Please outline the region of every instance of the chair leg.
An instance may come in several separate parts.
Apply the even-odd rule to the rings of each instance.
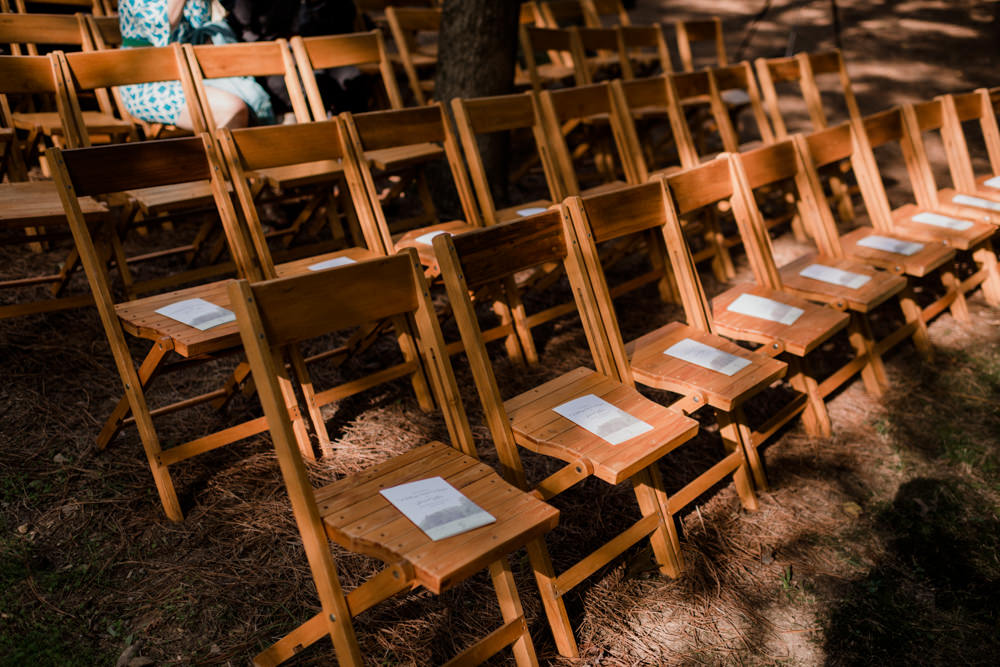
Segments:
[[[807,403],[802,415],[803,424],[809,436],[828,438],[832,436],[832,424],[824,401],[819,392],[818,384],[811,372],[807,360],[803,358],[788,356],[789,372],[788,380],[792,387],[806,395]]]
[[[330,442],[324,419],[315,397],[315,393],[311,378],[300,350],[296,347],[292,347],[289,351],[289,356],[294,374],[301,390],[306,407],[313,430],[317,437],[317,443],[321,451],[325,455],[329,454],[331,449]],[[299,443],[300,451],[310,460],[316,460],[311,443],[307,441]],[[302,419],[301,415],[298,420]]]
[[[866,362],[861,371],[862,380],[867,392],[874,397],[881,397],[889,383],[881,356],[876,352],[869,322],[863,314],[852,312],[848,328],[850,343],[858,355],[866,358]]]
[[[946,267],[942,268],[940,275],[940,279],[942,284],[948,292],[954,292],[955,296],[954,300],[949,307],[951,314],[957,321],[965,323],[970,323],[971,319],[965,294],[961,287],[961,282],[958,278],[955,268],[955,262],[953,261]]]
[[[503,558],[490,564],[489,569],[504,622],[509,623],[523,617],[524,614],[515,583],[507,558]],[[525,625],[523,634],[519,638],[511,647],[516,663],[520,667],[536,667],[538,663],[534,647],[530,635]]]
[[[167,353],[173,349],[169,338],[165,338],[155,343],[137,371],[140,385],[140,391],[144,391],[156,376]],[[102,451],[117,436],[131,411],[128,395],[123,395],[109,416],[96,440],[97,450]]]
[[[743,507],[748,510],[755,511],[759,508],[753,485],[764,492],[769,488],[762,462],[757,449],[753,446],[744,411],[738,405],[731,413],[715,408],[715,412],[724,446],[729,453],[741,449],[744,455],[744,462],[734,472],[734,482]],[[749,480],[752,472],[753,483]]]
[[[1000,269],[998,269],[998,261],[990,240],[986,240],[975,249],[972,254],[976,263],[986,270],[986,278],[982,284],[983,295],[987,302],[994,307],[1000,305]]]
[[[681,551],[679,533],[673,516],[670,512],[668,499],[662,477],[658,468],[653,464],[631,478],[633,489],[643,515],[658,514],[660,519],[659,524],[649,538],[657,562],[661,573],[672,578],[678,577],[683,569],[683,558]]]
[[[526,548],[539,589],[539,593],[558,652],[562,657],[575,658],[579,656],[578,649],[565,605],[554,584],[556,578],[548,551],[542,538],[537,538],[527,544]]]
[[[907,324],[916,323],[916,329],[911,337],[918,352],[925,361],[932,362],[934,354],[933,346],[930,340],[920,306],[916,303],[913,293],[912,287],[908,285],[900,295],[899,300],[900,306]]]

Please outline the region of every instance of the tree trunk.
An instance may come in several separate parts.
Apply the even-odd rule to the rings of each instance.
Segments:
[[[518,41],[520,0],[445,0],[443,5],[435,88],[435,99],[444,103],[450,112],[449,100],[456,97],[468,98],[506,94],[512,92]],[[487,176],[498,201],[506,201],[507,180],[508,144],[503,135],[498,134],[480,138],[479,144]]]

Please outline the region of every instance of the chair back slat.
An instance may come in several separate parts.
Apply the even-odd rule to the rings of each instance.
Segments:
[[[343,158],[343,145],[337,120],[310,123],[246,128],[231,130],[224,129],[219,132],[229,132],[237,148],[243,168],[250,171],[296,164],[329,160],[337,161]]]
[[[536,122],[534,105],[530,93],[518,93],[507,95],[483,98],[462,99],[462,106],[470,127],[477,135],[530,127]]]
[[[786,140],[775,144],[748,151],[743,154],[743,165],[746,170],[750,187],[754,189],[783,180],[794,178],[797,170],[794,146],[791,141]]]
[[[724,159],[716,159],[697,167],[672,175],[667,179],[676,205],[678,214],[683,215],[728,198],[733,194],[728,165]]]
[[[566,255],[566,247],[560,224],[560,213],[555,210],[523,219],[495,225],[452,237],[452,241],[457,249],[464,281],[472,288],[496,281],[542,264],[561,261]]]
[[[30,44],[82,46],[84,30],[82,19],[74,15],[54,14],[28,14],[0,13],[0,44]]]
[[[660,183],[657,181],[612,192],[582,198],[582,204],[588,218],[595,243],[601,243],[662,226],[665,221]]]
[[[200,137],[187,137],[153,142],[133,142],[62,151],[62,155],[77,196],[90,196],[156,186],[176,184],[208,179],[212,176],[203,141]],[[121,165],[130,165],[126,170]]]
[[[78,52],[64,54],[69,65],[73,84],[80,90],[89,90],[106,87],[165,81],[175,81],[181,79],[179,53],[175,46],[143,47],[100,51]]]
[[[0,56],[0,94],[55,94],[57,90],[56,81],[53,74],[53,64],[48,56],[20,56]]]
[[[901,110],[897,107],[868,116],[863,119],[863,127],[866,133],[868,142],[873,149],[888,143],[901,141],[903,137],[903,122]],[[924,115],[923,120],[932,121],[931,116],[936,115],[932,112]],[[937,112],[938,121],[936,126],[940,126],[940,108]],[[926,129],[921,120],[921,130]],[[927,125],[926,127],[933,127],[936,125]]]
[[[851,124],[847,121],[830,128],[814,132],[805,136],[806,143],[813,161],[817,167],[822,167],[842,160],[852,155]]]
[[[386,148],[432,142],[442,142],[445,138],[443,110],[439,105],[434,104],[422,107],[369,112],[351,115],[361,143],[365,151],[378,150]]]
[[[281,346],[313,338],[332,331],[350,328],[396,315],[413,312],[418,306],[410,256],[403,254],[340,267],[336,272],[317,272],[300,276],[293,282],[280,279],[254,284],[254,292],[268,339],[272,345]]]

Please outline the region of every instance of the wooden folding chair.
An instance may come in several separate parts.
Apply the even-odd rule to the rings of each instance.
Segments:
[[[988,92],[984,88],[973,92],[961,94],[943,95],[936,98],[940,103],[944,121],[941,133],[947,156],[949,170],[954,188],[958,193],[967,195],[973,201],[984,199],[990,202],[1000,202],[1000,179],[995,179],[997,173],[993,165],[1000,166],[1000,131]],[[991,168],[984,174],[976,175],[969,146],[970,140],[975,141],[977,148],[985,149]],[[980,202],[981,207],[990,210],[995,207]],[[1000,212],[1000,203],[996,207]]]
[[[252,246],[260,274],[264,279],[282,278],[318,270],[324,267],[351,264],[385,255],[380,238],[371,236],[362,243],[340,250],[299,257],[276,265],[267,243],[268,237],[261,220],[255,195],[255,183],[259,174],[300,165],[328,171],[342,164],[344,151],[340,121],[334,120],[311,123],[230,130],[226,127],[218,130],[217,135]],[[358,332],[345,343],[306,357],[297,352],[290,353],[320,451],[330,453],[330,442],[321,411],[322,407],[354,395],[377,383],[408,376],[421,408],[428,412],[434,408],[425,373],[412,342],[413,334],[402,319],[398,318]],[[348,385],[336,385],[320,391],[315,388],[307,368],[308,363],[323,362],[327,366],[338,366],[371,345],[380,333],[394,326],[403,362],[380,370],[377,379],[367,376]],[[237,384],[249,369],[243,366],[233,377]],[[308,458],[313,458],[311,448],[302,452]],[[362,197],[357,206],[368,206]],[[335,184],[327,182],[326,186],[332,190]],[[344,205],[353,208],[353,203],[349,201]],[[363,198],[364,191],[356,188]]]
[[[620,372],[623,377],[631,377],[644,386],[681,395],[686,404],[685,412],[693,413],[708,405],[713,408],[727,457],[698,478],[697,484],[703,491],[733,473],[744,506],[754,509],[757,502],[744,490],[750,470],[759,489],[767,489],[766,476],[752,438],[764,439],[752,430],[744,412],[743,404],[785,375],[788,365],[765,354],[750,352],[714,334],[706,298],[691,264],[676,216],[672,213],[664,183],[660,182],[628,188],[611,193],[583,198],[570,198],[567,203],[603,325],[617,341],[622,336],[603,265],[598,252],[599,245],[634,235],[644,235],[648,243],[657,247],[661,261],[686,274],[677,283],[687,322],[675,321],[650,329],[657,322],[645,322],[644,333],[623,347],[628,356],[619,359],[627,364]],[[697,345],[703,354],[718,355],[718,361],[700,363],[670,353],[676,346]],[[679,256],[685,260],[685,266],[677,266],[671,260]],[[680,243],[680,248],[674,248],[668,260],[668,245]],[[669,217],[672,223],[669,235],[664,229]],[[776,430],[780,425],[768,425],[765,430]],[[786,422],[794,416],[793,412],[786,417]]]
[[[879,174],[869,174],[868,158],[855,137],[851,124],[846,122],[839,125],[804,136],[795,134],[794,139],[816,200],[822,202],[825,197],[819,177],[820,171],[826,166],[847,163],[856,175],[856,180],[869,179],[862,200],[870,224],[856,228],[843,235],[835,228],[828,225],[833,222],[831,218],[816,218],[823,227],[821,231],[831,243],[838,241],[846,254],[862,262],[914,279],[918,279],[937,274],[945,290],[942,296],[922,308],[922,317],[926,323],[949,307],[956,318],[968,321],[968,311],[955,272],[955,249],[938,242],[926,243],[896,231],[884,224],[884,220],[891,217],[891,209]]]
[[[149,384],[159,376],[240,351],[237,326],[231,320],[203,330],[156,311],[198,298],[231,313],[225,283],[211,283],[115,304],[106,268],[109,259],[114,256],[120,267],[123,262],[113,229],[92,228],[86,222],[79,199],[123,191],[209,180],[220,190],[218,216],[229,241],[233,259],[241,275],[259,278],[258,266],[251,257],[249,243],[233,209],[221,173],[223,169],[207,136],[127,143],[71,150],[52,149],[53,174],[124,388],[124,396],[112,412],[97,439],[98,449],[103,449],[125,425],[136,425],[165,513],[170,520],[179,521],[184,517],[168,467],[192,457],[267,430],[265,418],[251,419],[181,443],[163,441],[153,419],[210,402],[219,408],[234,393],[230,386],[154,408],[150,406]],[[147,354],[137,369],[125,335],[150,341]],[[309,446],[303,419],[296,418],[296,429],[304,448]],[[166,363],[174,354],[181,358],[175,363]]]
[[[8,44],[14,54],[20,53],[22,45],[28,55],[38,55],[37,45],[57,46],[58,48],[75,47],[79,49],[92,48],[90,32],[83,15],[33,14],[0,14],[0,44]],[[13,121],[15,128],[28,133],[26,145],[29,156],[34,157],[41,148],[41,142],[46,140],[55,145],[74,147],[82,145],[70,141],[63,133],[65,123],[58,112],[45,110],[44,106],[38,110],[14,108]],[[136,130],[131,121],[117,117],[110,93],[102,88],[93,91],[98,106],[97,110],[82,111],[79,119],[84,125],[88,135],[92,135],[94,142],[117,141],[137,138]],[[53,108],[52,102],[48,100],[47,107]]]
[[[308,102],[313,120],[325,120],[330,114],[331,104],[329,100],[324,100],[315,75],[315,71],[355,65],[367,74],[377,75],[380,90],[376,95],[376,99],[384,99],[384,103],[373,105],[369,108],[403,108],[403,102],[389,57],[380,31],[374,30],[370,32],[338,35],[303,37],[295,36],[289,41]]]
[[[622,79],[631,80],[641,76],[663,75],[674,71],[663,28],[658,24],[637,26],[633,25],[622,25],[617,28],[620,42]]]
[[[454,119],[484,223],[489,225],[537,213],[561,200],[564,189],[559,187],[557,175],[551,157],[536,96],[530,91],[525,93],[470,99],[454,98],[451,103]],[[508,145],[517,152],[515,164],[522,165],[513,170],[508,186],[521,190],[521,182],[526,181],[523,189],[529,191],[529,199],[510,197],[513,201],[522,200],[510,206],[498,207],[495,193],[500,194],[500,185],[491,186],[484,167],[479,145],[479,138],[492,136],[498,133],[506,133]],[[538,180],[536,166],[540,166],[545,184],[531,183]],[[543,190],[547,196],[530,199],[530,193],[538,193]],[[529,155],[524,155],[520,149],[529,147]],[[532,138],[525,141],[528,132]]]
[[[796,130],[819,131],[839,122],[861,119],[861,114],[841,52],[835,49],[829,52],[799,53],[794,56],[768,59],[759,58],[754,62],[762,95],[777,138],[782,139],[789,136],[788,126],[791,121]],[[822,172],[838,210],[838,216],[845,225],[853,221],[853,209],[850,204],[851,195],[858,192],[843,181],[843,173],[850,168],[845,162]],[[808,129],[803,127],[801,107],[795,104],[781,104],[779,97],[779,86],[784,89],[797,87],[809,121]],[[823,83],[835,78],[836,83],[832,85]],[[831,97],[836,98],[838,104],[832,104]],[[825,103],[823,91],[827,92]]]
[[[552,211],[453,237],[441,236],[434,241],[448,296],[460,330],[482,406],[497,449],[505,479],[548,500],[591,476],[612,485],[630,481],[643,517],[557,576],[543,543],[528,544],[528,552],[558,649],[564,657],[579,655],[564,600],[565,594],[640,540],[649,538],[660,571],[674,577],[683,569],[674,515],[684,493],[667,499],[657,462],[696,434],[698,424],[678,411],[647,400],[635,389],[629,378],[622,378],[612,355],[621,352],[621,340],[610,341],[599,321],[568,217],[559,211]],[[564,267],[572,282],[576,309],[583,320],[595,369],[579,367],[504,402],[485,345],[469,293],[490,284],[507,283],[515,274],[554,262]],[[637,429],[610,441],[562,416],[575,398],[596,404],[596,409],[609,409]],[[528,482],[519,447],[562,461],[567,465],[542,480]],[[505,291],[505,296],[517,302],[517,293]]]
[[[139,189],[113,194],[109,201],[124,208],[118,227],[118,244],[123,244],[136,228],[147,228],[154,223],[172,225],[184,221],[193,221],[198,227],[179,245],[159,248],[131,257],[119,269],[126,292],[131,297],[194,280],[202,280],[225,273],[232,269],[217,261],[219,244],[213,244],[211,234],[218,229],[211,187],[207,180],[188,179],[175,184]],[[207,131],[210,127],[202,112],[202,105],[180,44],[173,44],[165,47],[148,47],[59,54],[66,82],[66,106],[73,115],[79,113],[78,95],[95,89],[168,80],[180,80],[195,131],[199,133]],[[183,257],[184,269],[175,268],[170,274],[139,280],[129,265],[172,257]],[[81,133],[82,145],[89,145],[89,135]]]
[[[682,108],[676,100],[666,77],[611,82],[611,92],[614,103],[612,118],[616,136],[621,137],[620,147],[626,167],[627,181],[633,185],[642,184],[697,164],[699,160]],[[713,272],[720,281],[727,280],[722,257],[729,252],[718,226],[718,219],[714,212],[709,211],[699,218],[688,218],[684,220],[685,233],[690,242],[694,242],[693,258],[696,263],[711,261]],[[668,123],[654,121],[667,117]]]
[[[817,201],[793,142],[785,141],[729,157],[735,186],[734,211],[756,280],[759,284],[781,290],[851,313],[851,343],[858,355],[857,361],[866,390],[878,397],[889,384],[881,356],[901,341],[911,337],[920,355],[930,358],[932,350],[919,306],[912,299],[905,277],[882,271],[846,257],[837,237],[823,232],[834,226],[829,208]],[[774,260],[764,221],[754,200],[755,191],[761,188],[794,181],[800,215],[806,227],[812,231],[817,251],[808,253],[778,268]],[[905,322],[881,339],[876,339],[871,326],[871,314],[878,306],[893,300],[897,301]],[[819,223],[822,216],[829,218]]]
[[[328,634],[340,665],[364,665],[351,618],[405,589],[421,587],[439,595],[486,567],[490,573],[503,617],[503,625],[447,664],[477,664],[510,646],[518,665],[538,664],[507,556],[522,547],[537,548],[543,535],[556,526],[559,512],[536,497],[504,482],[491,468],[479,462],[470,430],[419,266],[409,253],[327,271],[251,284],[245,281],[232,281],[228,293],[236,311],[240,332],[252,369],[322,609],[319,613],[254,658],[255,665],[276,665]],[[299,452],[282,386],[291,382],[282,351],[299,342],[389,317],[405,318],[418,336],[421,357],[431,372],[453,445],[434,441],[320,488],[313,487]],[[402,485],[438,478],[495,519],[492,523],[434,540],[380,493]],[[341,588],[329,540],[345,548],[383,560],[385,568],[347,595]]]
[[[920,128],[924,122],[928,126],[936,124],[933,113],[923,113],[923,122],[913,108],[904,115],[904,108],[896,107],[867,117],[860,123],[854,124],[854,135],[862,155],[866,158],[864,177],[858,181],[867,202],[879,202],[878,189],[885,190],[875,149],[891,147],[900,151],[906,164],[906,173],[915,201],[892,209],[887,206],[879,209],[879,217],[873,221],[877,228],[898,233],[922,242],[943,242],[953,247],[964,261],[971,259],[975,270],[961,280],[959,291],[965,294],[981,284],[984,297],[992,304],[1000,304],[1000,273],[992,243],[997,226],[984,220],[981,212],[960,207],[947,207],[936,186],[927,159]],[[924,107],[924,112],[934,112],[934,104]],[[906,115],[917,116],[907,123]]]
[[[436,69],[438,48],[437,39],[440,30],[441,10],[436,8],[397,7],[388,5],[385,10],[385,15],[396,50],[395,58],[404,71],[411,94],[418,106],[424,106],[433,98],[434,84],[434,73]]]
[[[723,67],[728,65],[722,23],[719,17],[703,20],[675,21],[674,25],[677,45],[683,71],[692,72],[696,70],[695,59],[695,51],[700,49],[694,44],[701,41],[710,43],[712,54],[707,59],[707,65],[699,60],[699,69],[706,66],[713,67]]]
[[[444,233],[455,234],[480,225],[481,220],[457,142],[441,105],[435,104],[429,106],[355,114],[341,113],[352,148],[347,167],[352,186],[362,189],[371,205],[368,211],[358,211],[366,238],[379,239],[382,252],[392,254],[405,247],[415,247],[430,277],[438,274],[437,263],[430,243],[434,235]],[[443,149],[451,184],[455,189],[463,218],[441,221],[427,182],[425,171],[428,143]],[[411,183],[415,181],[420,211],[403,219],[387,214],[388,203],[397,201],[398,192]],[[375,169],[384,174],[393,166],[400,168],[406,166],[406,153],[413,155],[415,178],[408,181],[398,177],[388,182],[384,196],[376,186]],[[391,165],[382,160],[387,154],[394,160]],[[402,203],[409,205],[410,197]]]
[[[0,244],[7,246],[22,246],[25,252],[37,256],[33,263],[39,270],[28,275],[15,274],[8,266],[0,279],[0,289],[12,296],[0,305],[0,319],[4,318],[85,306],[92,302],[89,293],[66,294],[76,265],[71,254],[67,259],[65,242],[71,238],[66,226],[66,218],[56,186],[51,180],[28,180],[27,166],[15,128],[5,125],[11,114],[7,94],[45,95],[55,98],[61,107],[60,90],[64,85],[56,55],[44,56],[0,56],[0,127],[6,131],[7,143],[4,154],[9,182],[0,183]],[[88,224],[96,225],[105,223],[109,216],[108,207],[88,196],[80,201],[81,212]],[[79,143],[76,125],[71,123],[60,129],[60,136],[73,146]],[[56,118],[62,120],[66,115],[56,114]]]
[[[609,83],[600,83],[552,91],[544,89],[538,97],[548,144],[552,153],[552,164],[556,168],[561,188],[560,197],[591,194],[624,186],[627,173],[624,159],[618,144],[621,140],[614,132],[615,126],[610,121],[613,105]],[[580,160],[587,155],[591,156],[591,160]]]
[[[782,290],[779,279],[734,285],[712,300],[711,331],[733,339],[760,345],[759,351],[780,358],[789,365],[788,383],[799,393],[781,408],[748,439],[757,448],[780,427],[802,410],[804,428],[812,436],[830,437],[833,429],[823,399],[861,368],[854,359],[820,382],[815,373],[816,358],[824,355],[823,346],[848,325],[849,316],[840,310],[818,305]],[[707,208],[718,208],[720,202],[727,201],[730,208],[735,208],[733,200],[738,197],[729,165],[720,159],[666,178],[664,182],[671,196],[664,205],[668,217],[663,226],[663,234],[681,296],[687,311],[696,313],[704,309],[697,290],[697,276],[691,268],[693,257],[687,247],[678,241],[677,227],[682,220]],[[745,245],[752,268],[766,267],[763,273],[774,276],[777,272],[770,250],[770,240],[765,233],[760,239],[760,246],[767,252],[759,253],[756,244]]]
[[[524,69],[515,72],[515,87],[521,88],[529,84],[536,93],[543,89],[566,85],[582,85],[586,84],[585,73],[578,65],[586,60],[577,28],[548,28],[521,24],[519,28],[519,40],[525,64]]]

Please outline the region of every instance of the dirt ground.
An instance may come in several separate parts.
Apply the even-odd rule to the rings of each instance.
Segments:
[[[929,327],[936,359],[925,363],[906,343],[887,357],[892,389],[876,400],[856,380],[829,402],[835,437],[811,440],[797,424],[763,449],[771,485],[754,513],[743,511],[731,483],[708,491],[682,519],[686,574],[675,580],[661,579],[641,546],[589,579],[566,599],[582,653],[578,662],[557,657],[523,553],[512,559],[540,659],[545,664],[613,665],[692,664],[996,664],[1000,642],[1000,311],[972,298],[973,324],[964,326],[945,313]],[[254,654],[318,611],[316,596],[268,438],[254,438],[178,465],[175,476],[187,518],[178,525],[163,518],[134,429],[98,453],[93,441],[121,388],[96,312],[82,310],[0,322],[0,665],[93,665],[248,664]],[[945,92],[1000,85],[994,2],[867,2],[841,0],[842,46],[864,112]],[[372,664],[405,665],[440,662],[499,622],[488,581],[480,575],[439,598],[423,593],[400,597],[364,614],[355,622],[363,650]],[[311,469],[318,484],[446,433],[437,415],[421,413],[407,384],[400,382],[327,410],[336,454]],[[558,571],[602,540],[597,528],[623,526],[635,515],[631,490],[584,483],[560,499],[561,525],[548,541]],[[793,34],[795,50],[833,47],[828,1],[776,2],[741,51],[745,58],[783,54]],[[502,390],[509,396],[586,361],[586,343],[577,319],[564,319],[535,330],[544,365],[524,372],[493,351]],[[635,21],[721,15],[732,55],[740,54],[747,24],[764,2],[688,2],[639,0]],[[206,409],[187,419],[162,419],[161,438],[175,443],[200,427],[220,427],[260,414],[255,399],[240,397],[221,414]],[[617,303],[625,337],[678,316],[648,288]],[[667,459],[663,472],[672,490],[718,455],[716,435],[707,427],[690,453]],[[233,362],[223,360],[194,374],[169,375],[157,387],[157,399],[213,389]],[[489,460],[490,447],[465,359],[453,360],[480,447]],[[349,588],[376,570],[378,563],[336,550],[342,577]],[[325,639],[295,659],[294,664],[332,664],[334,653]],[[786,237],[776,243],[781,256],[792,256],[800,247]],[[550,468],[536,461],[528,474],[538,480]],[[900,186],[889,192],[895,201],[908,196]],[[705,276],[710,292],[722,288]],[[741,260],[739,280],[750,275]],[[134,343],[137,359],[147,346]]]

